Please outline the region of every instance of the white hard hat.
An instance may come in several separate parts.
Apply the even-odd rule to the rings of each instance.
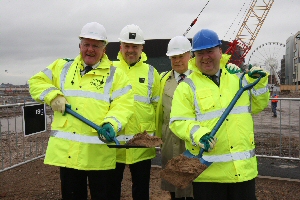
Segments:
[[[179,55],[189,51],[192,49],[190,41],[185,37],[183,36],[175,36],[169,41],[168,48],[166,55],[169,56]]]
[[[83,27],[79,36],[80,40],[82,38],[87,38],[97,40],[102,40],[106,42],[106,43],[108,42],[107,39],[106,31],[103,25],[100,24],[96,22],[90,22],[83,26]]]
[[[118,38],[120,42],[130,43],[135,44],[145,44],[143,31],[137,25],[131,24],[126,26],[121,30],[120,37]]]

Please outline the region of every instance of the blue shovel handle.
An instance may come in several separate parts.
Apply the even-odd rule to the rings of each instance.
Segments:
[[[237,92],[229,105],[225,110],[216,124],[212,130],[210,134],[211,137],[215,136],[215,135],[226,118],[229,114],[240,97],[244,91],[251,89],[253,87],[261,80],[262,76],[261,76],[254,81],[254,82],[247,85],[243,87],[242,84],[242,80],[245,74],[246,74],[245,72],[241,75],[240,79],[239,84],[240,89]],[[198,158],[202,164],[204,164],[208,166],[212,164],[212,162],[205,161],[202,157],[204,150],[205,149],[201,148],[200,153],[197,155],[196,156],[192,154],[187,150],[182,154],[189,158]]]
[[[93,128],[98,132],[99,135],[101,133],[99,132],[103,129],[102,128],[91,121],[82,116],[71,109],[71,105],[66,105],[65,110],[65,112],[70,114],[81,121]],[[120,145],[120,144],[116,137],[113,138],[113,139],[116,144],[116,145]],[[110,137],[110,133],[108,132],[107,133]]]

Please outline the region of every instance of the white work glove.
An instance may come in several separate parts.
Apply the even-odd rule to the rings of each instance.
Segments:
[[[255,79],[261,76],[261,77],[265,77],[267,74],[267,72],[265,70],[258,66],[252,66],[250,63],[248,70],[249,68],[248,76]]]
[[[200,139],[199,143],[197,144],[203,149],[204,149],[205,152],[208,152],[212,150],[216,144],[217,140],[217,138],[210,136],[208,132],[207,134],[203,135]]]
[[[69,104],[66,99],[66,98],[60,95],[59,95],[53,99],[50,104],[53,111],[57,111],[62,113],[63,115],[65,111],[65,105],[68,104]]]
[[[232,63],[230,63],[226,64],[226,67],[225,67],[230,74],[241,73],[241,69],[236,65]]]

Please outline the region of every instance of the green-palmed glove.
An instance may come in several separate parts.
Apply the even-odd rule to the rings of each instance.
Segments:
[[[200,139],[199,143],[197,144],[202,148],[203,148],[205,152],[207,152],[211,151],[214,147],[217,141],[217,138],[210,136],[208,132],[207,134],[203,135]]]
[[[255,79],[261,77],[259,76],[264,77],[267,75],[267,72],[259,66],[253,66],[250,64],[248,68],[249,72],[248,71],[248,76]]]
[[[111,124],[109,123],[107,123],[103,125],[101,130],[98,133],[99,139],[104,142],[107,143],[114,141],[114,136],[115,138],[116,134]]]
[[[227,71],[231,74],[241,73],[242,72],[240,68],[236,65],[232,63],[227,63],[225,67]]]

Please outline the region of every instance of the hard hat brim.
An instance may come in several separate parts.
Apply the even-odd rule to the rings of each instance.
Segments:
[[[120,38],[117,39],[121,42],[133,44],[145,44],[145,41],[140,42],[136,42],[127,40],[124,40]]]
[[[173,51],[169,53],[167,51],[166,55],[168,56],[171,56],[180,55],[185,53],[191,51],[191,49],[184,51]]]
[[[208,45],[196,48],[193,48],[191,51],[193,52],[207,49],[212,48],[219,46],[221,45],[219,44],[215,45]]]
[[[80,41],[82,38],[89,39],[91,39],[99,41],[102,41],[106,43],[104,44],[108,44],[108,41],[104,39],[102,39],[91,37],[85,37],[79,36]]]

